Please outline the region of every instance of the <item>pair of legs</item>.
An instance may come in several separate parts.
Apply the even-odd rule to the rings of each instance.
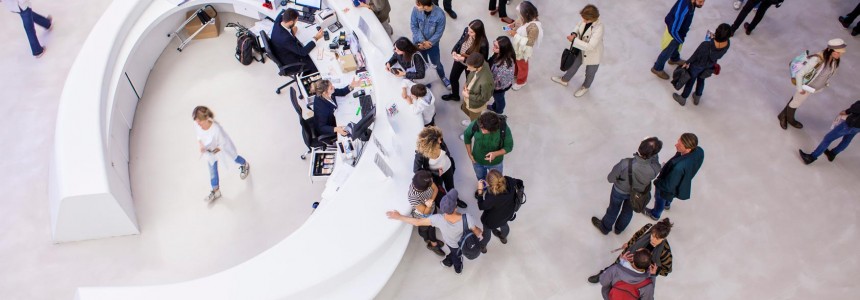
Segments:
[[[751,33],[762,19],[768,8],[772,5],[769,0],[749,0],[743,7],[740,11],[734,22],[731,27],[732,33],[739,29],[741,25],[751,11],[758,5],[758,8],[755,15],[749,25],[745,27],[747,34]]]
[[[562,81],[569,82],[576,73],[580,67],[583,63],[583,59],[581,54],[575,58],[572,66],[568,69],[562,77]],[[583,88],[590,88],[593,81],[596,73],[600,65],[586,65],[586,70],[585,79],[582,85]]]
[[[663,211],[671,206],[672,201],[674,197],[662,197],[659,190],[655,189],[654,194],[654,198],[655,202],[654,204],[654,208],[650,210],[652,219],[659,219]]]
[[[417,226],[418,235],[427,243],[434,247],[438,246],[440,242],[437,238],[436,233],[436,228],[431,226]]]
[[[454,11],[452,7],[452,0],[442,0],[443,4],[442,6],[444,10],[451,18],[456,19],[457,15]],[[437,0],[433,0],[434,5],[440,6],[439,5],[439,1]]]
[[[218,163],[216,160],[214,163],[209,164],[210,179],[210,183],[213,191],[219,190],[219,184]],[[241,166],[246,166],[246,161],[242,156],[237,156],[234,161]]]
[[[393,29],[391,25],[390,24],[390,19],[385,19],[387,20],[380,20],[380,22],[383,27],[389,36],[393,35]]]
[[[438,44],[428,49],[419,51],[424,55],[436,66],[436,72],[440,79],[446,79],[443,65],[441,64],[440,55],[440,49]],[[446,83],[445,86],[450,86],[450,83]],[[446,81],[448,80],[443,80]]]
[[[443,266],[449,267],[453,266],[456,273],[461,273],[463,268],[463,264],[461,254],[459,248],[455,248],[448,245],[450,251],[449,253],[442,262]]]
[[[502,21],[508,23],[512,23],[515,21],[508,17],[506,10],[506,0],[489,0],[489,4],[488,8],[492,15],[497,12]]]
[[[481,248],[486,248],[490,241],[492,236],[492,231],[496,231],[500,239],[506,240],[510,232],[510,228],[506,221],[506,223],[498,228],[485,228],[482,235],[482,239],[480,242]]]
[[[653,67],[654,71],[663,71],[665,65],[667,61],[676,62],[681,60],[679,51],[682,44],[678,41],[673,38],[672,37],[668,44],[660,53]],[[668,35],[668,31],[664,34]]]
[[[844,16],[839,17],[840,22],[845,29],[849,28],[854,21],[860,14],[860,3],[850,13]],[[854,26],[854,28],[851,34],[854,36],[860,34],[860,24]]]
[[[466,68],[465,64],[455,61],[452,66],[449,78],[451,89],[451,93],[449,97],[458,100],[460,99],[460,91],[461,93],[459,81],[462,74],[464,73],[468,76],[470,72]]]
[[[496,170],[504,175],[503,170],[503,163],[500,163],[496,165],[489,166],[485,166],[480,164],[476,162],[477,163],[473,163],[473,167],[477,178],[479,180],[485,180],[486,178],[487,173],[491,170]]]
[[[467,106],[466,100],[461,103],[461,111],[463,111],[469,119],[469,121],[473,121],[477,119],[482,114],[483,110],[479,112],[471,111]]]
[[[860,128],[849,127],[846,122],[843,121],[828,132],[815,150],[811,154],[814,159],[816,159],[826,151],[831,143],[837,139],[841,138],[840,142],[836,147],[829,151],[831,156],[835,157],[837,155],[847,148],[856,134],[860,132]]]
[[[802,92],[796,92],[793,97],[792,97],[778,116],[779,122],[780,120],[780,125],[783,129],[787,129],[787,125],[791,125],[796,128],[800,129],[803,128],[803,124],[795,119],[796,110],[808,99],[810,93],[801,91]]]
[[[604,215],[601,220],[601,231],[607,233],[614,228],[616,235],[626,229],[632,218],[633,212],[629,199],[629,194],[621,194],[614,186],[611,190],[610,203]]]
[[[28,7],[20,12],[25,32],[27,35],[33,56],[39,56],[43,54],[44,48],[40,43],[36,32],[35,25],[38,25],[46,29],[50,29],[52,25],[52,20],[41,15],[33,11]]]
[[[529,66],[529,62],[526,60],[517,59],[515,65],[515,76],[516,80],[515,81],[516,85],[522,86],[526,84],[528,78]]]
[[[697,96],[702,96],[705,84],[705,79],[699,77],[704,70],[704,68],[690,67],[689,72],[690,70],[691,78],[685,85],[681,97],[685,98],[689,97],[693,89],[694,84],[696,89],[695,94]]]
[[[447,191],[454,189],[454,167],[450,168],[440,176],[437,176],[438,173],[435,171],[433,171],[433,177],[436,184],[443,187]]]
[[[511,85],[501,90],[494,90],[493,94],[494,103],[487,107],[498,114],[503,114],[506,104],[505,94],[511,87]]]

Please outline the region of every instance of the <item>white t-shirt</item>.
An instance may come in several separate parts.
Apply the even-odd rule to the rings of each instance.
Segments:
[[[463,228],[462,219],[455,223],[449,223],[442,214],[435,214],[427,218],[431,221],[431,226],[438,228],[442,234],[443,242],[448,246],[455,248],[459,248],[459,242],[463,233]],[[476,227],[481,227],[480,222],[468,214],[463,214],[461,215],[467,219],[470,230]]]
[[[444,150],[440,150],[440,156],[436,159],[428,159],[429,168],[432,170],[439,170],[441,169],[443,173],[448,171],[451,166],[451,161]]]
[[[430,90],[428,88],[427,93],[424,97],[420,97],[414,100],[410,107],[411,111],[416,114],[421,114],[423,118],[425,126],[431,122],[435,113],[435,98]],[[406,88],[407,94],[408,96],[412,96],[411,91],[411,87],[416,84],[408,80],[403,80],[402,87]]]
[[[206,151],[203,154],[203,159],[206,159],[210,164],[219,160],[219,158],[226,158],[232,161],[238,156],[233,142],[220,125],[218,122],[213,121],[212,126],[207,130],[202,129],[196,122],[194,123],[198,140],[202,143]],[[219,147],[221,149],[217,154],[209,152],[214,150]]]

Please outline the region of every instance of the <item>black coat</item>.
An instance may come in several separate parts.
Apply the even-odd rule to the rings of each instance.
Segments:
[[[506,185],[506,193],[499,195],[493,195],[487,191],[478,199],[478,206],[480,210],[484,211],[481,217],[481,220],[484,225],[484,230],[499,228],[507,222],[508,222],[515,212],[515,201],[516,195],[514,183],[516,179],[506,176],[505,175]]]
[[[413,173],[421,170],[426,170],[431,171],[429,167],[429,158],[420,153],[416,150],[413,167]],[[441,143],[441,149],[445,151],[451,162],[451,171],[455,170],[455,164],[450,152],[443,139]],[[435,178],[439,176],[437,172],[431,172]]]
[[[332,95],[332,100],[335,104],[334,104],[319,96],[314,97],[314,104],[313,109],[316,129],[318,134],[334,133],[334,129],[337,125],[334,113],[337,107],[335,105],[337,102],[336,97],[348,95],[350,91],[349,87],[343,87],[345,88],[336,89]]]
[[[279,14],[275,20],[271,36],[271,45],[273,54],[279,59],[282,64],[287,65],[292,63],[301,62],[305,63],[305,70],[316,70],[314,64],[309,54],[316,46],[314,41],[309,42],[308,44],[304,45],[289,31],[281,25],[282,17],[283,14]],[[295,68],[290,68],[286,71],[288,72],[300,69],[297,67]]]
[[[488,42],[486,38],[474,42],[478,42],[480,46],[478,52],[483,56],[484,60],[487,60],[489,56],[489,46]],[[461,37],[455,45],[452,50],[452,52],[459,53],[463,43],[468,39],[468,26],[464,31]]]

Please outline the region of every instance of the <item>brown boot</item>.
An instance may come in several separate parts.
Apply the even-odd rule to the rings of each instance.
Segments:
[[[787,123],[796,128],[801,129],[803,128],[803,124],[795,119],[796,108],[792,108],[787,106],[786,109],[786,117]]]
[[[778,116],[780,127],[785,130],[787,130],[786,109],[787,111],[788,107],[786,104],[786,106],[781,112]]]

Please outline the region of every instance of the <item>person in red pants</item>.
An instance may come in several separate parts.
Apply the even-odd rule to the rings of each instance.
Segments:
[[[11,12],[19,14],[22,19],[25,32],[27,34],[29,43],[34,57],[40,58],[45,52],[45,47],[41,45],[36,34],[35,25],[39,25],[47,30],[51,30],[53,24],[51,15],[45,17],[33,11],[30,7],[30,0],[0,0]]]

